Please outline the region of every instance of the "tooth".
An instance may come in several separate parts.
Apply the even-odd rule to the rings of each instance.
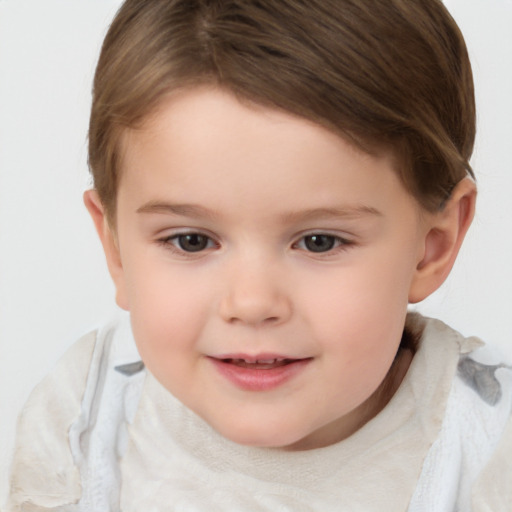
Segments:
[[[256,363],[261,364],[276,364],[274,363],[278,360],[276,359],[261,359],[256,361],[258,362]]]

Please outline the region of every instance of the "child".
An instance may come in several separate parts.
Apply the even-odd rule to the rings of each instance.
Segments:
[[[407,314],[407,304],[421,301],[438,288],[448,275],[473,216],[476,191],[469,162],[474,138],[475,115],[471,72],[462,35],[438,0],[244,0],[126,0],[108,31],[96,73],[89,137],[89,159],[95,186],[84,198],[100,236],[121,307],[130,312],[130,319],[87,335],[72,348],[49,377],[34,391],[20,419],[8,510],[127,511],[153,510],[292,511],[506,511],[512,507],[510,452],[512,448],[512,371],[491,357],[478,339],[463,337],[439,321]]]

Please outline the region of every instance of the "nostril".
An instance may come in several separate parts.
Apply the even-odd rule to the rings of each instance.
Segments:
[[[281,318],[278,316],[273,316],[265,318],[259,319],[253,319],[246,316],[234,316],[228,319],[228,322],[234,324],[238,323],[257,324],[275,324],[280,322]]]

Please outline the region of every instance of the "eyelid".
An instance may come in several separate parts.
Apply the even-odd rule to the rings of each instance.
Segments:
[[[185,226],[183,227],[175,227],[159,230],[154,236],[160,240],[168,240],[174,238],[185,235],[193,235],[195,234],[203,236],[215,241],[218,237],[213,233],[207,229],[196,227],[189,227]]]
[[[335,238],[345,243],[355,243],[356,235],[345,232],[341,232],[338,230],[326,228],[322,229],[309,229],[305,231],[300,232],[293,237],[297,241],[301,240],[309,236],[326,236]]]

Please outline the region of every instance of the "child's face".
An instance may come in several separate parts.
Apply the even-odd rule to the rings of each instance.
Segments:
[[[261,446],[315,447],[333,443],[349,435],[368,419],[370,398],[384,379],[397,353],[416,268],[423,257],[425,232],[420,207],[398,180],[390,155],[374,157],[361,153],[338,136],[306,120],[266,108],[243,105],[226,92],[204,88],[173,95],[143,128],[126,134],[118,198],[117,231],[120,260],[118,272],[114,272],[120,305],[131,312],[134,334],[145,365],[168,390],[225,436],[238,443]]]

